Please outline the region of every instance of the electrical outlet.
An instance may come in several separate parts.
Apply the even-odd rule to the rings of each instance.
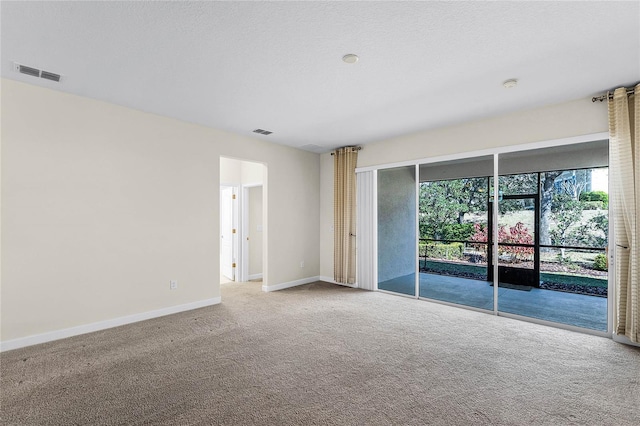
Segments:
[[[176,280],[170,280],[170,289],[173,290],[177,289],[178,287],[178,281]]]
[[[304,268],[305,264],[304,266],[304,261],[301,261],[300,264],[300,268]]]

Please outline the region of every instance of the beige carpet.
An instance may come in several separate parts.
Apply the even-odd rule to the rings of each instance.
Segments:
[[[272,293],[261,293],[259,283],[223,285],[221,305],[1,354],[2,425],[197,425],[220,424],[318,425],[337,424],[370,425],[469,425],[473,424],[548,425],[577,424],[602,425],[637,425],[640,418],[640,350],[601,338],[396,296],[317,283]]]

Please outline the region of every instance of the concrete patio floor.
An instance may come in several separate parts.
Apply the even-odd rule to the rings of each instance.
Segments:
[[[498,294],[498,308],[500,312],[510,313],[600,331],[607,331],[607,298],[542,289],[533,288],[529,291],[499,287]],[[432,299],[489,310],[493,310],[493,288],[489,282],[434,274],[420,273],[420,297]],[[384,290],[405,294],[414,295],[415,289],[414,274],[379,283],[378,288]]]

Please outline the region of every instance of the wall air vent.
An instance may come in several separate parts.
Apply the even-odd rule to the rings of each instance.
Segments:
[[[266,135],[269,135],[273,133],[273,132],[261,129],[256,129],[252,131],[255,133]]]
[[[18,65],[18,70],[20,73],[36,77],[40,77],[40,70],[30,67],[22,65]]]
[[[22,74],[28,75],[33,77],[37,77],[52,81],[59,82],[61,81],[62,77],[60,74],[42,70],[24,65],[16,63],[14,63],[14,70]]]
[[[51,80],[59,83],[61,75],[53,73],[46,71],[41,71],[41,73],[40,77],[44,79]]]

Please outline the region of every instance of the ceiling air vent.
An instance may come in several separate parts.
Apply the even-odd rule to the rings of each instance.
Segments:
[[[40,76],[40,70],[30,67],[22,65],[18,65],[18,71],[23,74],[26,74],[31,76],[38,77]]]
[[[62,77],[60,74],[42,70],[24,65],[16,63],[14,63],[14,68],[17,72],[34,77],[39,77],[51,81],[60,82]]]
[[[261,129],[256,129],[252,131],[255,133],[266,135],[269,135],[273,133],[273,132]]]
[[[59,83],[61,75],[46,71],[41,71],[41,73],[40,77],[44,79],[51,80]]]

